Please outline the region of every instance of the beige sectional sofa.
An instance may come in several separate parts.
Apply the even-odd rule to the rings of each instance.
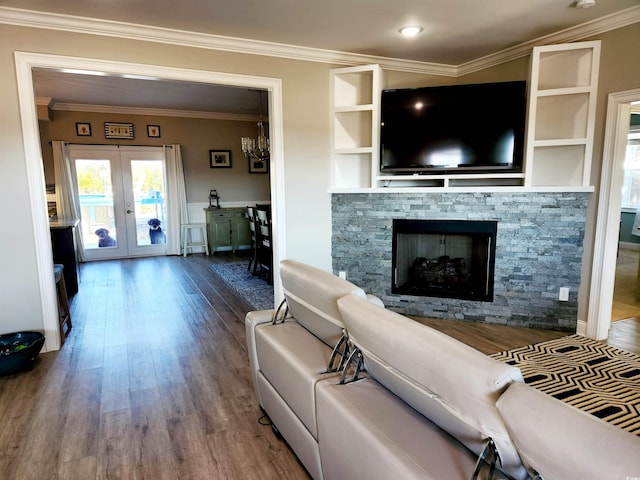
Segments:
[[[288,310],[251,312],[246,316],[247,343],[257,401],[314,479],[471,479],[481,466],[479,478],[485,478],[495,462],[495,478],[526,479],[536,470],[547,480],[621,478],[640,476],[640,448],[640,439],[524,385],[519,369],[491,358],[433,329],[384,308],[381,302],[351,283],[327,272],[287,259],[281,263],[281,277]],[[364,370],[356,376],[357,364]],[[585,439],[597,434],[593,442]],[[579,475],[565,476],[575,470]]]

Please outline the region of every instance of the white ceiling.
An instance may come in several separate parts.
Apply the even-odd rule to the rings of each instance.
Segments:
[[[596,5],[586,9],[573,8],[571,0],[334,0],[87,0],[0,0],[0,9],[20,9],[138,24],[223,37],[230,37],[335,52],[383,57],[450,66],[459,66],[502,51],[639,6],[640,0],[596,0]],[[149,101],[159,108],[208,109],[225,112],[235,111],[257,113],[256,92],[225,91],[223,96],[210,86],[188,85],[172,82],[167,87],[166,94],[158,95],[159,84],[154,84],[153,95],[142,80],[115,79],[106,77],[89,77],[51,72],[36,73],[36,95],[54,98],[56,102],[147,106]],[[425,30],[413,39],[401,38],[397,29],[408,24],[420,24]],[[163,98],[164,105],[158,105],[158,98]],[[197,97],[198,103],[188,102]],[[130,98],[122,92],[131,92]]]

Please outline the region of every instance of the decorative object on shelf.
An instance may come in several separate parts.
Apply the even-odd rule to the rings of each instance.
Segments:
[[[210,168],[232,168],[231,150],[209,150],[210,158]]]
[[[76,135],[79,136],[92,136],[91,125],[90,123],[76,123]]]
[[[132,123],[117,123],[105,122],[105,138],[122,139],[134,139],[134,129]]]
[[[265,134],[264,125],[262,119],[263,114],[262,105],[262,91],[258,89],[258,99],[260,115],[257,123],[258,131],[258,135],[256,139],[249,137],[241,137],[241,142],[242,150],[246,158],[251,162],[252,159],[257,159],[265,163],[269,160],[270,150],[269,140]],[[250,170],[251,174],[256,172],[251,172],[251,167]]]
[[[211,189],[213,190],[210,190],[209,199],[209,208],[215,208],[219,209],[221,208],[219,202],[220,197],[215,189]]]
[[[160,131],[160,126],[158,125],[147,125],[147,136],[151,138],[158,138],[161,136]]]

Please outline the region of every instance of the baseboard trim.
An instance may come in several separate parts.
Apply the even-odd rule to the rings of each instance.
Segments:
[[[587,336],[587,322],[583,320],[578,320],[577,323],[576,333],[580,335]]]
[[[640,243],[626,242],[619,242],[619,248],[622,249],[636,251],[640,251]]]

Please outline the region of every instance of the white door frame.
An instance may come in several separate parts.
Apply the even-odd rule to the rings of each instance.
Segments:
[[[22,52],[15,52],[16,73],[27,177],[31,206],[41,303],[46,339],[43,351],[58,350],[60,346],[55,288],[52,271],[53,262],[46,206],[46,199],[43,183],[44,174],[32,74],[33,68],[44,68],[57,70],[68,69],[78,71],[104,73],[115,76],[132,75],[140,78],[176,80],[263,89],[268,90],[269,108],[269,134],[271,139],[270,164],[270,181],[274,246],[274,300],[277,304],[282,296],[278,267],[281,259],[286,258],[286,238],[284,200],[283,120],[282,103],[282,81],[278,78],[263,77],[178,68],[155,65],[120,62],[97,59]]]
[[[629,126],[630,103],[640,101],[640,89],[609,94],[606,118],[606,124],[601,175],[592,267],[586,331],[582,333],[588,337],[600,340],[607,338],[611,322],[619,226],[621,207],[621,191],[623,180],[623,164]]]

